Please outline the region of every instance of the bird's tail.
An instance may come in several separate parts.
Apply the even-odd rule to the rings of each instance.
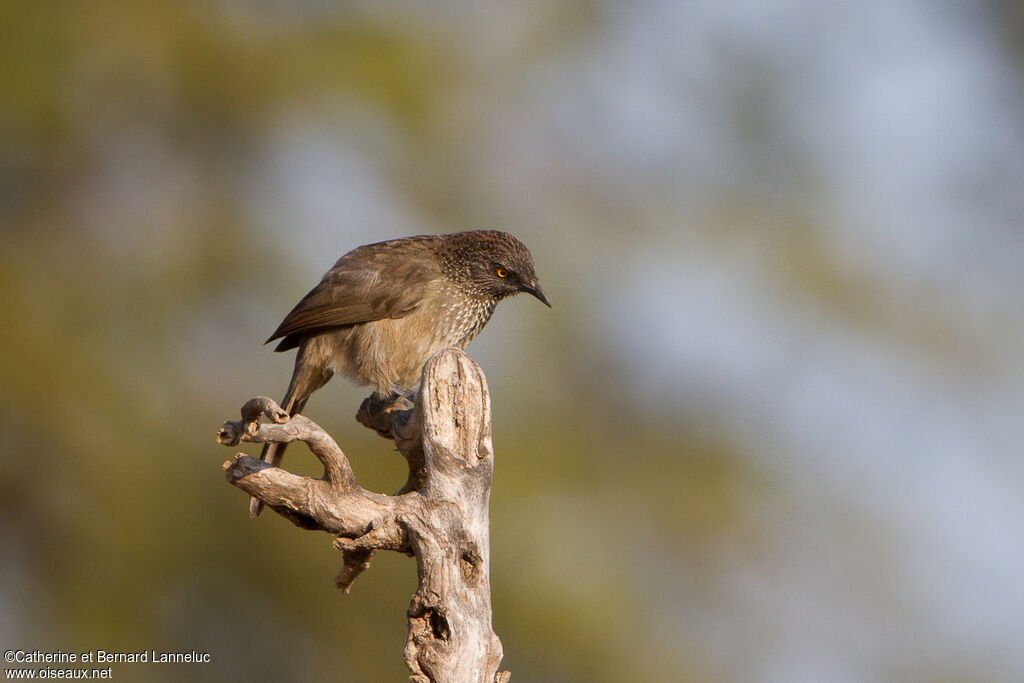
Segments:
[[[331,376],[330,372],[312,368],[304,362],[304,349],[300,349],[295,369],[281,407],[292,417],[301,413],[310,395],[325,384]],[[272,466],[279,467],[288,443],[265,443],[260,454],[260,458],[266,461]],[[260,515],[264,507],[264,502],[252,496],[250,502],[250,517],[254,518]]]
[[[280,465],[288,443],[265,443],[261,451],[260,458],[266,461],[272,466],[276,467]],[[301,413],[303,405],[297,405],[289,391],[282,403],[282,408],[292,417]],[[255,497],[251,497],[249,509],[250,517],[254,518],[260,515],[264,507],[264,502]],[[302,400],[302,404],[306,402]]]

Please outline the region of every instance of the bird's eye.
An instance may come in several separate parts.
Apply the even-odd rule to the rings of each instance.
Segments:
[[[506,270],[502,268],[498,268],[496,271],[497,276],[501,278],[505,278],[508,274]]]

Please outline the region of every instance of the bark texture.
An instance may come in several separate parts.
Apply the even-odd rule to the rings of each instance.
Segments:
[[[493,468],[489,395],[482,369],[459,349],[449,349],[436,354],[425,365],[413,407],[365,400],[356,419],[394,442],[409,464],[409,478],[400,491],[390,496],[368,492],[359,485],[349,461],[333,439],[316,424],[301,414],[290,419],[274,401],[260,396],[242,406],[242,420],[225,423],[218,433],[218,441],[231,447],[241,441],[262,443],[304,441],[325,468],[321,479],[304,478],[241,453],[223,465],[229,482],[305,529],[320,529],[335,536],[334,547],[343,552],[343,564],[335,583],[347,593],[360,573],[368,568],[376,550],[394,550],[416,558],[419,583],[408,610],[409,634],[404,653],[411,680],[420,683],[505,683],[511,674],[498,671],[503,649],[492,627],[489,576],[489,498]]]

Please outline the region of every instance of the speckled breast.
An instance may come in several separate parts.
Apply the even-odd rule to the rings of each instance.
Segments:
[[[436,337],[442,348],[453,346],[464,348],[476,337],[489,320],[497,304],[495,299],[467,293],[450,284],[443,295]]]

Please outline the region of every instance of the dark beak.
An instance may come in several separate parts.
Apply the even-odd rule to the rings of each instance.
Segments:
[[[538,283],[535,280],[531,285],[525,288],[525,291],[531,294],[541,302],[550,308],[552,307],[546,295],[543,291]]]

